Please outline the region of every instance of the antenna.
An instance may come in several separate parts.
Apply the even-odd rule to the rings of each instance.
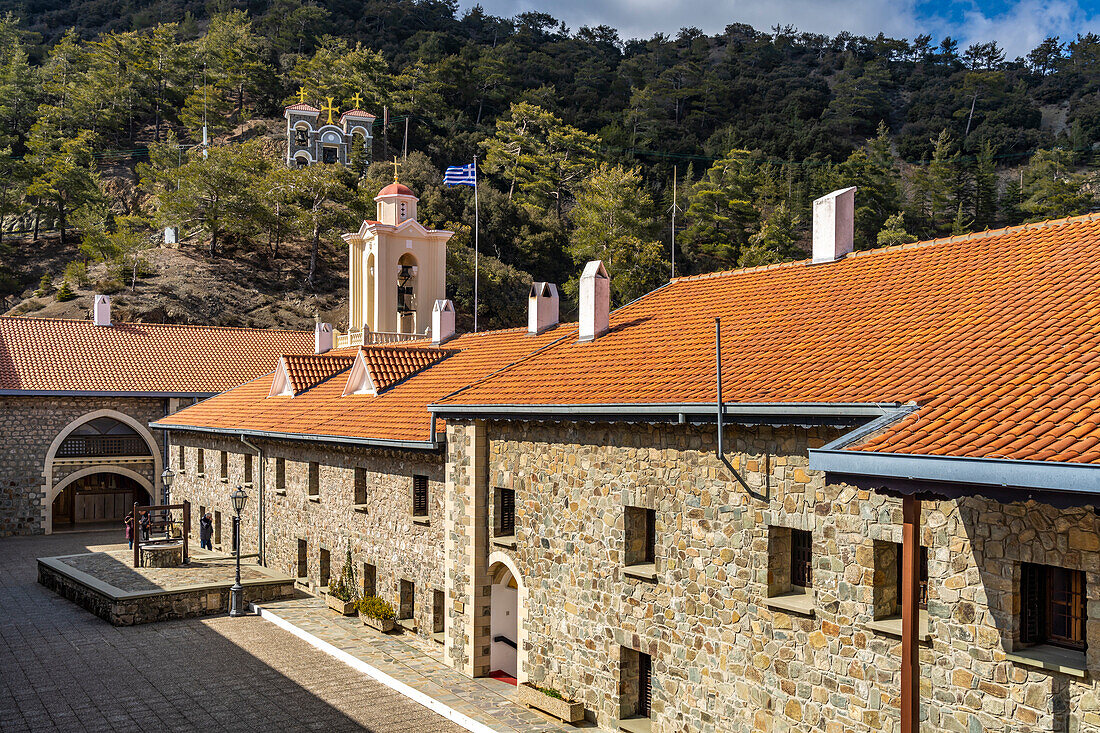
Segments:
[[[680,210],[677,204],[677,169],[674,164],[673,199],[673,203],[669,210],[671,213],[671,255],[672,277],[675,278],[675,258],[676,236],[676,214]]]

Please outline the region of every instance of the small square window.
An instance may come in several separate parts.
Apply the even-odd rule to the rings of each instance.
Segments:
[[[370,563],[363,563],[362,567],[363,569],[363,581],[362,594],[364,598],[375,596],[377,595],[376,582],[377,570],[375,565]]]
[[[791,536],[791,553],[790,557],[791,577],[791,585],[811,589],[813,577],[812,534],[808,531],[793,529],[789,532]]]
[[[423,475],[414,475],[412,489],[412,514],[416,517],[427,517],[429,513],[429,504],[428,477]]]
[[[656,554],[656,531],[655,522],[656,514],[655,510],[642,507],[626,506],[624,513],[624,529],[625,541],[624,564],[628,566],[654,563]]]
[[[186,465],[185,458],[186,452],[184,446],[178,446],[177,465],[177,471],[182,474],[185,470]]]
[[[275,489],[279,491],[285,491],[285,459],[281,457],[275,459]]]
[[[780,526],[769,526],[768,531],[768,598],[793,594],[809,595],[812,588],[812,532]]]
[[[205,474],[205,449],[201,448],[197,448],[197,457],[196,464],[197,474],[201,476]]]
[[[319,463],[315,462],[310,462],[308,465],[308,495],[312,497],[319,497]]]
[[[220,457],[219,478],[223,480],[228,480],[228,453],[225,451],[220,451]]]
[[[1083,651],[1086,647],[1087,598],[1084,571],[1059,567],[1025,563],[1021,569],[1021,598],[1020,641],[1025,644],[1048,644]]]
[[[652,660],[650,655],[627,647],[620,647],[619,681],[620,703],[620,718],[649,718],[652,710]]]
[[[398,620],[414,619],[415,613],[415,585],[412,581],[405,579],[400,579],[399,600],[397,616]]]
[[[253,483],[253,461],[254,457],[250,454],[244,454],[244,462],[243,477],[244,483]]]

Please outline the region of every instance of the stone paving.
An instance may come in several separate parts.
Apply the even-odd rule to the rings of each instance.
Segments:
[[[348,653],[385,674],[418,690],[500,733],[511,733],[517,731],[537,731],[541,733],[556,733],[575,730],[574,726],[564,725],[513,702],[515,688],[504,682],[487,678],[471,679],[445,665],[442,660],[442,647],[428,648],[429,642],[403,635],[382,634],[367,627],[357,618],[338,616],[326,607],[324,601],[318,598],[308,597],[262,603],[264,610],[341,650]]]
[[[235,559],[209,553],[192,553],[190,562],[185,566],[169,568],[132,567],[132,551],[123,549],[64,557],[58,561],[86,573],[122,591],[132,592],[164,590],[194,585],[211,585],[232,582],[235,576]],[[266,579],[270,577],[256,566],[242,561],[241,570],[242,582]]]
[[[283,630],[257,617],[234,619],[222,616],[127,627],[112,626],[37,584],[35,557],[124,549],[124,545],[106,544],[118,534],[76,533],[59,535],[0,539],[0,731],[127,731],[161,729],[176,731],[232,730],[236,733],[303,730],[452,733],[461,729],[430,710],[337,661]]]

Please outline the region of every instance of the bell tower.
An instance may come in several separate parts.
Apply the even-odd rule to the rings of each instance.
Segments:
[[[417,198],[411,189],[397,181],[395,163],[395,181],[381,190],[376,198],[377,220],[364,221],[358,232],[342,235],[349,246],[349,343],[370,343],[373,338],[366,334],[423,334],[431,325],[432,309],[435,302],[446,298],[446,244],[454,232],[428,229],[417,221]]]

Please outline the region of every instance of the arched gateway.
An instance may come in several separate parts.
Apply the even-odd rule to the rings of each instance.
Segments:
[[[491,580],[490,653],[490,676],[501,678],[513,683],[526,681],[524,642],[526,635],[525,628],[527,591],[513,560],[503,552],[493,552],[489,559],[489,576]]]

